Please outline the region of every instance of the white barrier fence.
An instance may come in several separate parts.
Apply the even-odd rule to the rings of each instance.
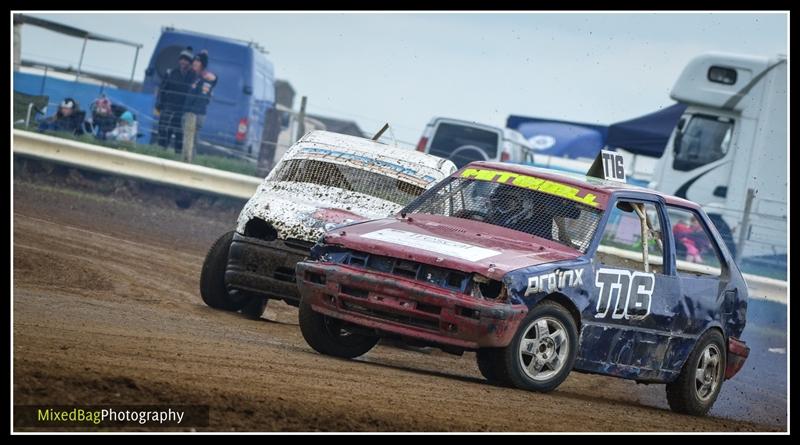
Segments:
[[[26,131],[15,129],[13,133],[13,152],[53,162],[139,179],[156,183],[242,199],[249,199],[261,183],[262,179],[254,177],[186,163],[144,155]]]
[[[787,282],[757,275],[742,274],[747,284],[750,298],[757,299],[764,299],[781,303],[786,304],[787,300]],[[718,275],[721,273],[721,269],[681,260],[676,260],[676,266],[678,270],[697,274]],[[642,257],[641,253],[623,249],[607,246],[599,246],[598,251],[607,254],[615,256],[636,262],[642,262]],[[650,258],[650,265],[661,266],[663,261],[656,257]]]
[[[13,152],[53,162],[144,180],[161,184],[243,199],[249,199],[263,180],[258,178],[180,162],[127,152],[119,150],[21,130],[14,130]],[[760,276],[745,274],[751,298],[757,298],[786,303],[787,299],[787,282]],[[636,255],[632,252],[615,249],[615,254],[623,256]],[[687,268],[704,266],[688,265]]]

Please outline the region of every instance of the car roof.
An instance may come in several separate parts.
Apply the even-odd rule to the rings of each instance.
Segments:
[[[306,151],[312,149],[335,152],[330,158],[325,155],[325,161],[342,164],[364,165],[365,160],[368,164],[374,164],[374,170],[386,175],[399,178],[406,177],[413,177],[424,180],[426,187],[447,177],[458,168],[451,161],[432,155],[412,150],[392,146],[369,139],[327,131],[318,130],[307,133],[287,151],[282,160],[298,157],[302,158],[307,156]],[[372,166],[363,168],[367,170],[373,170]]]
[[[560,181],[574,186],[604,194],[629,191],[642,193],[660,197],[668,204],[696,209],[700,209],[699,205],[691,201],[650,189],[630,184],[617,182],[589,176],[564,172],[563,171],[534,167],[529,165],[484,161],[474,161],[461,169],[478,167],[496,169],[514,173],[531,175],[547,179]]]
[[[298,145],[320,144],[334,146],[345,151],[360,152],[373,156],[377,156],[426,166],[430,168],[438,169],[445,168],[450,161],[443,158],[409,149],[392,146],[384,143],[361,137],[321,130],[317,130],[308,133],[298,141]]]

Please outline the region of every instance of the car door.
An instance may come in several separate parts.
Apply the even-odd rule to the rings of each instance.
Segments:
[[[676,273],[680,284],[680,297],[676,305],[675,312],[679,315],[675,329],[692,336],[699,335],[712,324],[722,325],[720,319],[728,301],[734,301],[736,289],[729,286],[730,280],[725,261],[707,223],[696,210],[683,207],[668,205],[667,210],[671,234],[674,240]]]
[[[643,380],[661,380],[664,376],[660,370],[669,345],[674,317],[673,310],[679,287],[668,254],[670,248],[663,230],[666,221],[662,202],[654,198],[630,195],[615,197],[607,209],[606,222],[601,231],[599,243],[592,258],[593,283],[589,287],[589,304],[584,311],[578,367],[598,372]]]

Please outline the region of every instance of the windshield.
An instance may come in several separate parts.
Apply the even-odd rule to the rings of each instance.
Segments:
[[[343,190],[352,191],[372,196],[398,204],[405,205],[423,193],[424,188],[392,177],[354,167],[327,162],[305,159],[292,159],[280,163],[272,179],[274,181],[303,182],[338,188]]]
[[[469,126],[446,123],[440,123],[437,128],[433,139],[431,143],[429,153],[452,161],[460,168],[470,162],[478,160],[494,160],[497,155],[497,148],[500,140],[499,133]]]
[[[557,242],[585,253],[593,237],[603,211],[567,198],[536,190],[508,184],[461,177],[451,177],[440,183],[422,198],[410,204],[403,212],[438,215],[480,221]]]
[[[728,153],[733,127],[733,122],[724,118],[719,118],[712,116],[696,115],[691,118],[683,131],[678,134],[678,139],[674,142],[675,150],[675,156],[673,164],[673,168],[680,171],[688,171],[708,164],[723,158]]]

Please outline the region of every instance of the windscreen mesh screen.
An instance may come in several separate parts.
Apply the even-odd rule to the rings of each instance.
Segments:
[[[302,182],[328,186],[372,196],[399,204],[404,205],[421,195],[424,189],[416,185],[388,176],[378,173],[349,166],[315,160],[301,159],[293,159],[281,163],[273,178],[274,181]]]
[[[474,220],[514,230],[563,244],[585,253],[593,237],[602,214],[601,210],[570,200],[539,191],[518,187],[513,185],[462,178],[452,178],[437,185],[426,197],[411,204],[404,212],[409,213],[419,213],[439,215]]]

